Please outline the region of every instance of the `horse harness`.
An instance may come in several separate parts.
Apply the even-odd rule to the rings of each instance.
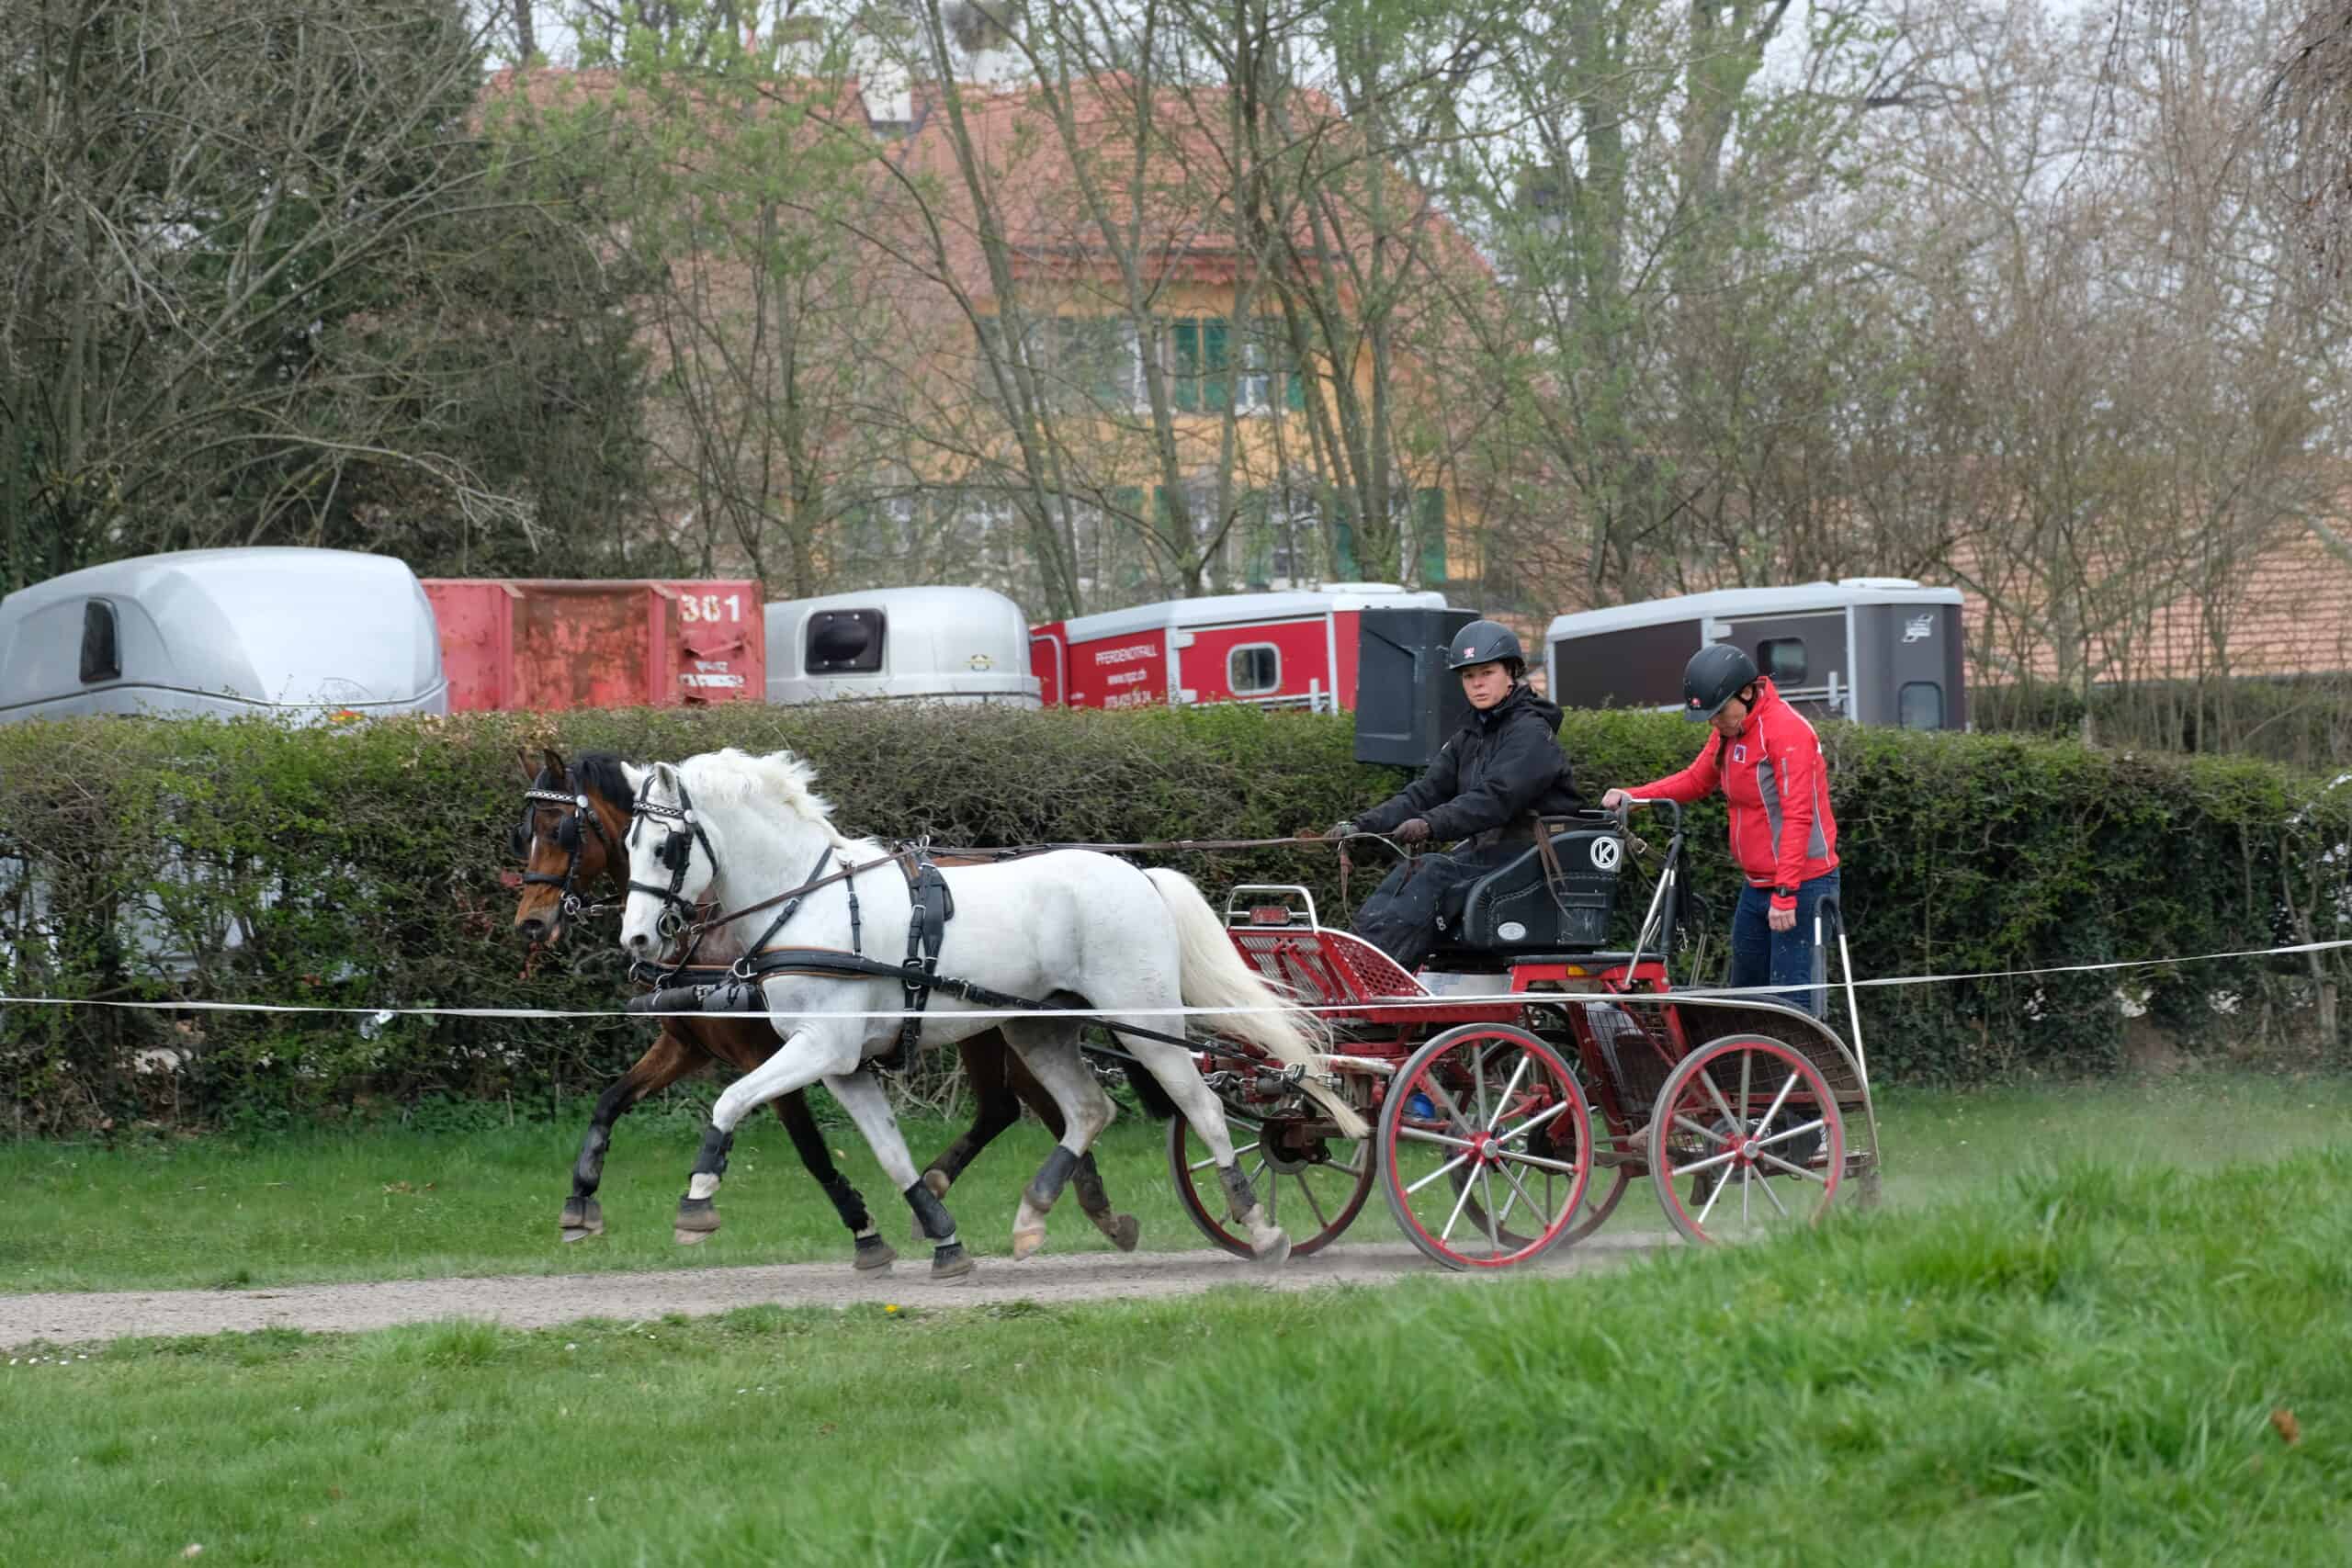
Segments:
[[[628,879],[628,889],[657,897],[664,907],[656,927],[667,941],[692,930],[695,941],[673,964],[633,964],[631,976],[650,988],[624,1004],[628,1013],[765,1012],[760,983],[773,975],[794,974],[830,978],[891,978],[902,987],[904,1019],[890,1052],[873,1059],[873,1066],[896,1071],[910,1061],[932,991],[940,990],[978,1007],[1033,1012],[1087,1010],[1083,1006],[1007,994],[937,972],[937,958],[955,902],[925,839],[885,856],[827,872],[835,850],[828,844],[801,886],[733,911],[697,919],[702,909],[683,897],[684,878],[696,840],[717,865],[717,856],[681,777],[675,807],[640,800],[632,804],[631,820],[649,816],[673,822],[658,854],[670,875],[666,886]],[[854,878],[887,863],[897,863],[909,883],[910,910],[905,959],[896,966],[863,954],[861,907]],[[580,825],[606,837],[586,796],[535,788],[526,791],[526,816],[512,836],[515,854],[526,853],[533,829],[529,813],[541,805],[572,807],[554,834],[570,857],[563,877],[527,873],[525,881],[560,886],[569,913],[582,908],[572,888],[580,856]],[[852,928],[852,951],[770,945],[811,893],[836,881],[844,883]],[[693,956],[707,931],[771,907],[778,910],[743,956],[726,967],[694,964]],[[1170,846],[1146,844],[1104,846],[1113,850],[1252,848],[1288,843],[1289,840],[1170,841]],[[1052,844],[1018,849],[956,852],[956,860],[1001,861],[1080,845]],[[1113,1034],[1131,1035],[1191,1048],[1187,1036],[1100,1020]]]
[[[585,793],[573,795],[535,787],[525,790],[525,814],[510,833],[510,849],[516,858],[526,858],[537,833],[536,813],[543,805],[571,808],[559,821],[551,837],[568,858],[562,875],[525,871],[521,879],[524,886],[548,886],[558,887],[560,908],[566,920],[578,919],[588,908],[574,888],[581,862],[583,829],[604,841],[607,836]]]
[[[858,974],[887,974],[899,982],[906,1015],[891,1051],[875,1059],[875,1066],[901,1071],[911,1060],[931,991],[941,985],[935,967],[946,924],[955,913],[954,899],[924,841],[905,847],[887,857],[826,874],[836,850],[828,843],[798,888],[730,914],[697,920],[698,909],[682,896],[694,842],[699,841],[716,868],[717,857],[681,778],[675,781],[679,802],[674,807],[639,799],[631,816],[659,818],[680,824],[669,830],[659,851],[660,863],[671,873],[667,886],[630,880],[628,888],[661,897],[664,907],[656,928],[666,942],[692,928],[695,941],[679,964],[651,974],[659,996],[667,984],[691,970],[693,953],[708,931],[773,903],[778,910],[744,954],[724,972],[730,988],[754,990],[766,975],[783,972],[790,964],[768,962],[780,954],[826,950],[772,949],[771,944],[810,893],[835,881],[843,882],[851,918],[852,957],[875,967]],[[906,956],[896,970],[863,957],[861,907],[854,877],[886,863],[897,863],[908,881],[910,902]]]

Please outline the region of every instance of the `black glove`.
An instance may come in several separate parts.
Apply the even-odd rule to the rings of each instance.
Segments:
[[[1415,843],[1430,839],[1430,826],[1426,818],[1416,817],[1406,820],[1394,830],[1394,836],[1399,842]]]

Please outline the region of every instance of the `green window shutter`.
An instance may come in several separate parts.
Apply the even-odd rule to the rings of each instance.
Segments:
[[[1306,408],[1306,385],[1304,374],[1299,368],[1290,368],[1285,375],[1284,402],[1287,409],[1293,412],[1303,412]]]
[[[1229,406],[1231,396],[1230,367],[1228,357],[1228,324],[1223,318],[1208,318],[1200,322],[1202,359],[1204,375],[1202,406],[1206,411],[1221,412]]]
[[[1184,317],[1172,322],[1173,346],[1171,375],[1173,406],[1179,411],[1196,412],[1200,405],[1201,338],[1198,320]]]
[[[1341,521],[1334,525],[1335,556],[1333,563],[1334,579],[1344,581],[1354,580],[1359,577],[1352,525],[1350,522]]]
[[[1447,558],[1445,531],[1446,511],[1444,491],[1441,489],[1425,489],[1415,492],[1415,504],[1421,584],[1428,587],[1447,581]]]

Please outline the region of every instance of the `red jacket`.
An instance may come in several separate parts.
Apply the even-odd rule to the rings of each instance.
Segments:
[[[1759,680],[1758,700],[1740,735],[1728,740],[1713,731],[1694,763],[1674,774],[1628,790],[1634,796],[1670,798],[1687,804],[1710,795],[1720,784],[1730,808],[1729,840],[1734,857],[1755,886],[1791,888],[1838,867],[1836,828],[1819,739],[1808,721],[1780,696],[1769,679]],[[1794,898],[1774,896],[1774,908],[1793,909]]]

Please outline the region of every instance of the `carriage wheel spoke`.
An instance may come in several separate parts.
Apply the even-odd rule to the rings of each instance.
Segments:
[[[1747,1130],[1745,1122],[1740,1112],[1736,1112],[1724,1097],[1719,1087],[1715,1085],[1710,1073],[1702,1071],[1696,1075],[1696,1080],[1702,1085],[1717,1107],[1731,1123],[1736,1133],[1744,1134]]]
[[[1759,1179],[1753,1184],[1762,1190],[1784,1220],[1790,1217],[1788,1209],[1781,1201],[1768,1181],[1762,1179],[1759,1172]]]
[[[1547,1229],[1550,1224],[1550,1213],[1548,1207],[1539,1206],[1533,1197],[1529,1193],[1507,1163],[1497,1167],[1513,1190],[1513,1195],[1505,1205],[1503,1218],[1507,1219],[1513,1206],[1523,1199],[1536,1223]],[[1547,1173],[1547,1199],[1549,1194]]]
[[[1442,1105],[1450,1125],[1460,1126],[1476,1124],[1463,1114],[1453,1095],[1431,1073],[1421,1079],[1426,1091]]]
[[[1678,1112],[1672,1117],[1673,1124],[1686,1131],[1702,1136],[1719,1145],[1728,1147],[1730,1141],[1728,1136],[1721,1134],[1692,1121],[1689,1117]]]
[[[1329,1229],[1329,1221],[1315,1194],[1312,1187],[1306,1179],[1306,1172],[1295,1173],[1295,1177],[1308,1205],[1316,1217],[1318,1231]]]
[[[1573,1164],[1515,1150],[1503,1150],[1498,1156],[1506,1162],[1543,1169],[1548,1172],[1572,1177],[1576,1171]]]
[[[1486,1222],[1486,1231],[1493,1254],[1499,1255],[1503,1250],[1500,1235],[1500,1223],[1498,1217],[1491,1176],[1491,1167],[1482,1165],[1479,1175],[1484,1201],[1482,1213]]]
[[[1487,1119],[1487,1082],[1485,1069],[1487,1049],[1485,1044],[1474,1046],[1472,1061],[1472,1079],[1477,1126],[1484,1129],[1489,1125]]]
[[[1216,1157],[1212,1155],[1200,1160],[1190,1163],[1188,1168],[1191,1172],[1197,1173],[1216,1165]],[[1236,1147],[1233,1152],[1237,1162],[1245,1155],[1257,1150],[1260,1145],[1256,1141],[1252,1143]]]
[[[1473,1183],[1465,1179],[1460,1183],[1460,1190],[1456,1201],[1440,1235],[1441,1241],[1450,1241],[1453,1228],[1469,1201]]]
[[[1679,1165],[1674,1168],[1677,1173],[1686,1175],[1696,1174],[1727,1164],[1736,1157],[1736,1154],[1728,1150],[1724,1153],[1687,1164]]]
[[[1810,1180],[1826,1187],[1826,1176],[1798,1166],[1768,1153],[1759,1156],[1762,1162],[1771,1165],[1785,1173]]]
[[[1702,1228],[1715,1203],[1729,1185],[1729,1178],[1726,1176],[1716,1182],[1695,1222]]]
[[[1800,1080],[1800,1075],[1792,1070],[1787,1080],[1782,1086],[1765,1113],[1757,1122],[1757,1128],[1760,1130],[1770,1125],[1773,1118],[1780,1112],[1792,1091]]]
[[[1411,1126],[1401,1125],[1396,1129],[1399,1138],[1430,1143],[1459,1150],[1468,1150],[1474,1146],[1469,1140]]]
[[[1751,1093],[1751,1077],[1755,1053],[1744,1051],[1741,1055],[1741,1069],[1738,1105],[1744,1117],[1752,1105]],[[1738,1131],[1744,1135],[1748,1129],[1743,1124]]]
[[[1430,1184],[1449,1175],[1463,1166],[1470,1156],[1465,1154],[1457,1156],[1426,1176],[1406,1187],[1405,1191],[1409,1195],[1417,1194]],[[1464,1184],[1465,1191],[1467,1185],[1466,1180]]]
[[[1525,1075],[1535,1063],[1532,1055],[1522,1051],[1520,1063],[1499,1099],[1493,1118],[1484,1122],[1485,1129],[1491,1134],[1509,1109]]]
[[[1784,1130],[1770,1136],[1757,1140],[1752,1146],[1758,1148],[1769,1147],[1789,1139],[1823,1128],[1826,1124],[1823,1119],[1817,1118],[1811,1122]]]
[[[1551,1108],[1531,1118],[1510,1132],[1494,1140],[1498,1146],[1507,1146],[1545,1125],[1570,1108],[1570,1102],[1564,1100]]]

